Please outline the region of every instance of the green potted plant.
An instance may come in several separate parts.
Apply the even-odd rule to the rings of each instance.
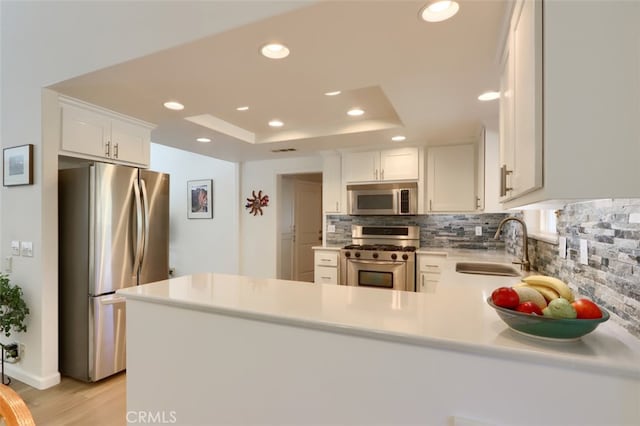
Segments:
[[[0,332],[4,333],[6,337],[10,337],[12,332],[23,332],[27,331],[26,318],[29,314],[29,310],[23,298],[23,292],[21,287],[11,284],[8,275],[0,273]],[[0,358],[1,362],[0,369],[0,383],[7,385],[11,384],[11,379],[7,377],[8,381],[5,381],[4,367],[5,359],[5,351],[15,362],[19,357],[19,353],[18,344],[14,343],[8,345],[0,343],[0,351],[2,351]]]
[[[10,337],[12,332],[23,332],[27,331],[27,327],[25,323],[26,318],[29,314],[29,310],[23,298],[23,290],[17,285],[11,285],[8,275],[0,273],[0,332],[4,333],[6,337]]]

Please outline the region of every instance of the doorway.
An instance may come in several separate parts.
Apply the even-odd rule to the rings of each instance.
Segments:
[[[322,173],[305,173],[302,174],[281,175],[280,188],[279,231],[280,233],[278,279],[314,282],[314,256],[312,247],[322,245]]]

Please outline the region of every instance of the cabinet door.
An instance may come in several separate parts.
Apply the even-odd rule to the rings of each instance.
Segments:
[[[337,267],[331,267],[317,266],[316,264],[314,272],[314,282],[317,284],[331,284],[338,285],[338,271]]]
[[[514,79],[514,164],[512,180],[512,196],[517,196],[538,188],[542,187],[542,43],[541,2],[530,0],[524,0],[516,6],[512,23]]]
[[[427,207],[430,212],[451,212],[476,211],[476,171],[475,148],[473,144],[447,146],[428,148],[428,159],[427,172],[428,176],[427,189],[429,202]]]
[[[421,272],[419,275],[419,281],[416,286],[416,291],[424,293],[434,293],[440,280],[440,273]]]
[[[341,212],[341,157],[338,155],[324,157],[323,164],[323,185],[322,189],[323,193],[323,210],[326,212],[337,213]]]
[[[400,148],[402,149],[385,150],[380,152],[380,180],[395,180],[418,179],[418,148]]]
[[[485,142],[486,132],[485,128],[482,128],[476,146],[476,210],[480,211],[484,211],[485,195]]]
[[[61,107],[62,118],[61,145],[61,150],[91,156],[109,158],[109,153],[107,149],[107,145],[109,138],[109,119],[99,114],[70,105],[62,104]]]
[[[500,189],[499,198],[503,200],[511,197],[511,185],[512,175],[514,168],[514,127],[513,108],[514,102],[513,98],[514,94],[513,82],[514,80],[513,73],[514,69],[513,64],[512,45],[513,39],[509,37],[506,44],[503,56],[503,63],[500,81],[499,120],[499,129],[500,165]]]
[[[379,180],[379,151],[368,151],[366,152],[358,152],[348,153],[343,156],[343,171],[346,183],[353,182],[365,182]]]
[[[133,124],[122,120],[111,119],[111,140],[112,158],[115,160],[143,165],[149,165],[149,155],[150,133],[148,128]]]

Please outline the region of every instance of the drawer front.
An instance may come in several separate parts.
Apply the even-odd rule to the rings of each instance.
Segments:
[[[422,255],[420,255],[418,260],[419,264],[419,270],[426,272],[441,272],[443,266],[446,260],[446,256]]]
[[[337,267],[339,254],[338,252],[320,251],[316,251],[315,256],[315,266],[328,266]]]
[[[316,266],[314,270],[314,282],[317,284],[338,284],[338,268],[336,267]]]

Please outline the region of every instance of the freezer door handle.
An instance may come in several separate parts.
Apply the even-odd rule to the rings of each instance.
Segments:
[[[134,193],[135,197],[137,223],[136,224],[136,242],[134,260],[133,268],[133,272],[134,276],[137,275],[140,266],[141,260],[141,254],[143,246],[143,231],[142,224],[143,218],[142,205],[140,191],[137,181],[134,181],[133,186]]]
[[[142,256],[140,260],[140,263],[144,262],[145,256],[146,258],[148,244],[150,223],[149,216],[149,205],[145,180],[141,179],[142,200],[144,209],[144,224],[143,245]]]
[[[100,305],[112,305],[122,303],[126,301],[127,300],[123,297],[119,296],[114,296],[116,297],[108,298],[101,298],[100,301]]]

